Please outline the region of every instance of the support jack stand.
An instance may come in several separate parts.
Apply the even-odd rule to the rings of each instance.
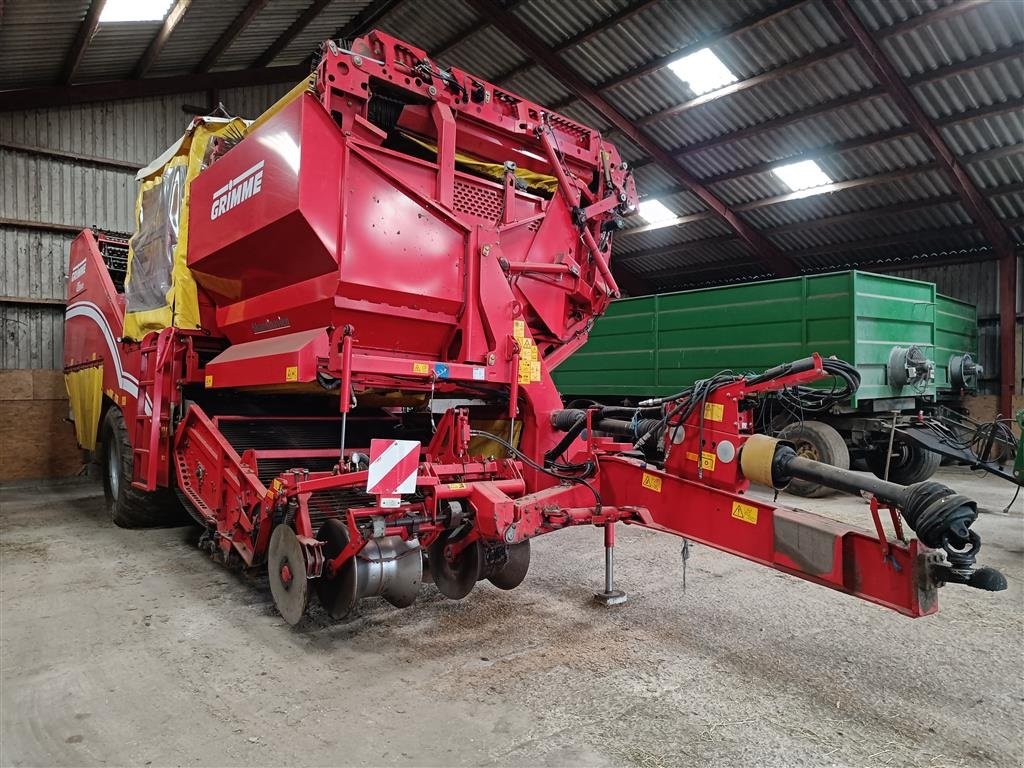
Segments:
[[[615,589],[614,582],[614,554],[615,542],[614,523],[610,522],[605,524],[604,530],[605,548],[605,591],[595,593],[595,600],[605,606],[621,605],[627,601],[626,595],[623,591]]]

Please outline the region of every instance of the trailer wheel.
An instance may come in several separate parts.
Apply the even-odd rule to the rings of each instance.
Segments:
[[[839,432],[829,425],[818,421],[808,421],[790,424],[779,433],[779,438],[793,443],[798,455],[843,469],[850,469],[850,457],[848,447]],[[820,498],[833,494],[834,490],[820,484],[795,478],[786,488],[788,492],[804,497]]]
[[[140,491],[132,486],[133,466],[133,453],[123,415],[119,408],[111,407],[107,412],[102,428],[101,451],[101,464],[105,499],[112,521],[121,528],[137,528],[179,524],[183,521],[181,506],[169,489],[162,489],[151,493]]]
[[[928,479],[937,471],[942,461],[942,457],[915,442],[897,439],[893,444],[893,453],[889,468],[889,481],[902,485],[911,485]],[[888,444],[868,454],[868,462],[871,472],[882,479],[885,473],[886,455]]]

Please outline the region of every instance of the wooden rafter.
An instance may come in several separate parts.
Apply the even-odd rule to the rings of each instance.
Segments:
[[[133,77],[142,78],[146,76],[160,55],[171,35],[182,19],[191,4],[191,0],[177,0],[165,19],[160,29],[149,45],[133,71]]]
[[[255,17],[266,5],[269,0],[250,0],[247,4],[206,53],[194,69],[195,74],[208,72]]]
[[[66,85],[71,84],[75,77],[83,59],[88,46],[97,30],[99,22],[106,0],[92,0],[85,17],[80,25],[70,49],[65,59],[61,77],[61,82]]]

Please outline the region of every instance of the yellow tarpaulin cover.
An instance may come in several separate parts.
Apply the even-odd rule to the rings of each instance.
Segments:
[[[141,339],[148,333],[171,326],[194,329],[200,325],[196,284],[187,266],[189,184],[208,164],[213,141],[215,137],[242,138],[247,124],[241,117],[227,120],[198,119],[192,123],[182,139],[152,165],[140,173],[141,185],[136,206],[136,233],[130,240],[125,290],[127,303],[123,334],[128,338]]]
[[[312,75],[303,80],[251,124],[241,118],[196,118],[180,140],[136,176],[142,182],[136,205],[136,233],[130,240],[127,273],[125,283],[127,303],[124,331],[126,338],[140,339],[147,333],[171,326],[194,329],[200,324],[196,283],[187,265],[189,191],[191,181],[208,166],[212,139],[219,137],[241,139],[312,86]]]
[[[77,439],[80,446],[88,450],[95,450],[102,397],[103,375],[103,365],[99,365],[67,373],[64,377],[74,421]]]
[[[503,179],[506,172],[504,164],[487,162],[463,153],[455,152],[455,158],[456,164],[473,173],[489,177],[499,181]],[[532,171],[518,166],[515,171],[516,177],[526,185],[527,189],[545,192],[552,195],[557,192],[558,184],[557,177]],[[401,136],[436,154],[437,150],[437,145],[406,132],[402,131]]]

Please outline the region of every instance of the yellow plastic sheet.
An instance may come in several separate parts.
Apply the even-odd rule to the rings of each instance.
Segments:
[[[74,421],[77,439],[80,446],[88,450],[94,450],[96,445],[102,397],[103,375],[103,365],[99,365],[66,373],[64,377]]]
[[[455,157],[456,165],[470,172],[501,181],[506,173],[504,165],[484,161],[467,154],[456,152]],[[523,182],[528,190],[542,192],[553,195],[557,192],[558,179],[554,176],[538,173],[518,166],[515,171],[516,177]],[[436,154],[437,150],[437,145],[408,133],[402,130],[401,136]]]
[[[136,232],[130,240],[125,290],[127,301],[124,334],[127,338],[140,339],[150,332],[172,326],[197,330],[200,324],[196,283],[187,265],[189,188],[191,182],[209,163],[209,154],[216,137],[241,138],[246,130],[246,122],[239,117],[226,121],[197,121],[192,124],[164,162],[143,177],[136,205]]]

